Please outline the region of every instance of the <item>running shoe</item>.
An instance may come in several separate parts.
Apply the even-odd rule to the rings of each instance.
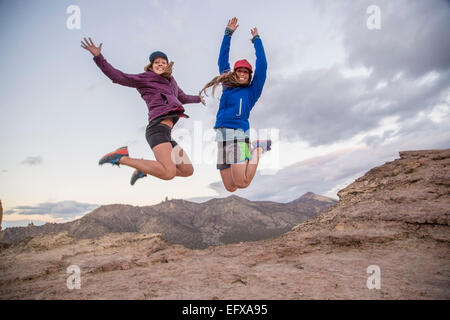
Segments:
[[[130,184],[133,185],[134,185],[137,180],[141,178],[146,177],[147,175],[137,169],[133,172],[133,173],[131,177]]]
[[[99,161],[99,165],[102,165],[106,163],[112,163],[110,164],[119,166],[119,161],[121,157],[125,156],[129,156],[127,146],[123,147],[122,147],[112,152],[107,154],[100,159]]]
[[[271,140],[257,140],[253,142],[252,143],[252,151],[259,147],[261,147],[263,150],[263,152],[266,152],[271,150],[271,146],[272,142]]]

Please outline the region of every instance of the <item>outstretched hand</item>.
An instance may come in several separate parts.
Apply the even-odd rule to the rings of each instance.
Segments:
[[[89,41],[85,38],[83,38],[85,42],[81,41],[81,47],[82,47],[90,52],[93,56],[97,56],[101,54],[102,44],[101,42],[99,46],[100,47],[96,47],[93,42],[91,38],[89,36]]]
[[[257,34],[258,36],[258,31],[256,27],[255,27],[252,29],[251,30],[252,37],[256,36]]]
[[[200,94],[199,96],[201,100],[201,103],[205,106],[206,106],[206,102],[203,95]]]
[[[236,23],[238,23],[238,19],[235,17],[232,18],[232,19],[228,21],[227,28],[229,28],[234,31],[236,30],[239,25]]]

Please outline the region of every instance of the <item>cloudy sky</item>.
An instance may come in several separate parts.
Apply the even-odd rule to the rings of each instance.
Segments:
[[[89,53],[80,47],[81,38],[91,36],[96,44],[103,42],[103,55],[115,67],[127,73],[141,73],[151,52],[162,49],[174,63],[174,76],[185,93],[196,94],[217,72],[217,55],[227,20],[236,15],[239,19],[239,28],[233,36],[230,57],[231,63],[242,58],[255,62],[250,29],[256,25],[262,38],[268,61],[268,75],[263,94],[251,113],[252,138],[261,137],[268,131],[274,142],[273,150],[265,155],[260,164],[260,169],[250,187],[235,194],[254,200],[292,201],[308,191],[336,198],[337,192],[373,167],[398,158],[398,151],[406,150],[450,148],[450,36],[450,2],[445,0],[296,1],[160,1],[156,0],[110,1],[103,0],[81,1],[0,1],[0,38],[2,45],[0,89],[0,141],[3,153],[0,162],[0,196],[5,212],[2,227],[70,221],[104,204],[121,203],[135,205],[153,205],[167,197],[199,201],[231,195],[223,187],[215,164],[214,123],[220,92],[208,98],[206,107],[200,104],[184,105],[191,119],[181,119],[172,133],[192,159],[195,169],[193,176],[165,182],[148,176],[130,187],[129,180],[134,169],[126,167],[98,166],[98,160],[104,154],[127,144],[132,157],[155,159],[146,141],[147,107],[136,90],[114,84],[98,69]],[[74,4],[80,9],[80,29],[67,28],[73,13],[67,9]]]

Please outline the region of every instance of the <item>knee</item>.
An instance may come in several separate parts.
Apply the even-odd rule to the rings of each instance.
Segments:
[[[193,166],[191,166],[185,171],[184,176],[185,177],[192,176],[194,172],[194,170]]]
[[[179,176],[184,177],[188,177],[193,175],[194,171],[193,167],[191,166],[189,167],[180,169],[179,167],[178,171],[179,169]]]
[[[235,186],[225,186],[226,190],[230,192],[233,192],[237,190],[237,187]]]
[[[175,167],[173,168],[167,169],[165,173],[163,174],[161,178],[164,180],[172,180],[176,175],[176,169]]]
[[[250,185],[249,184],[246,180],[243,179],[243,180],[234,181],[234,185],[235,184],[237,188],[246,188]]]

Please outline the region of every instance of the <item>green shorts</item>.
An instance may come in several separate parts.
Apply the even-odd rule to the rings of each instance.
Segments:
[[[217,169],[221,170],[229,168],[232,164],[244,162],[251,159],[251,156],[249,144],[249,138],[244,140],[240,140],[222,141],[218,142],[217,168]]]

